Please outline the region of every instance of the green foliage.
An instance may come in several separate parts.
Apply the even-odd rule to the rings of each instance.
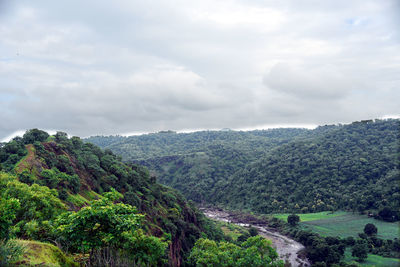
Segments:
[[[32,144],[36,142],[44,142],[49,136],[49,134],[48,133],[41,130],[39,130],[35,128],[36,129],[33,129],[26,131],[22,138],[24,144]]]
[[[173,265],[184,261],[184,257],[190,250],[201,235],[209,238],[219,240],[223,238],[223,233],[209,220],[191,204],[187,203],[184,197],[174,190],[156,183],[155,177],[150,175],[148,170],[144,167],[134,164],[122,162],[120,157],[116,156],[109,150],[103,151],[93,144],[85,143],[78,137],[68,138],[66,133],[58,132],[55,136],[51,136],[46,139],[35,137],[31,138],[32,144],[26,144],[28,139],[16,138],[0,147],[0,162],[5,169],[16,173],[20,182],[14,176],[5,182],[0,182],[0,195],[7,191],[7,199],[13,197],[19,191],[20,196],[15,198],[19,200],[24,207],[17,214],[8,230],[17,234],[18,237],[26,238],[59,240],[60,236],[50,231],[54,217],[64,211],[66,206],[73,210],[77,210],[88,205],[90,201],[100,197],[97,193],[102,193],[114,188],[125,195],[122,203],[136,206],[139,213],[146,214],[142,221],[145,240],[151,234],[157,237],[169,237],[170,260]],[[105,253],[107,249],[117,257],[127,259],[126,255],[122,255],[127,249],[100,248],[93,253]],[[38,197],[29,203],[29,198],[33,198],[32,192]],[[137,240],[141,240],[139,232],[135,231]],[[25,136],[32,136],[30,132]],[[64,201],[65,207],[60,200]]]
[[[102,249],[111,248],[115,250],[124,249],[124,253],[132,257],[137,264],[154,265],[159,262],[164,254],[167,244],[157,238],[144,235],[140,228],[143,215],[138,214],[136,208],[126,204],[114,202],[123,197],[118,191],[113,190],[112,192],[105,193],[103,198],[92,202],[90,206],[85,207],[76,212],[63,213],[56,221],[57,229],[56,231],[58,236],[62,236],[65,243],[72,248],[85,253],[90,252],[91,263],[93,260],[94,252]]]
[[[292,226],[296,226],[300,221],[300,217],[298,215],[292,214],[287,217],[287,222]]]
[[[357,257],[358,261],[363,262],[367,257],[368,252],[368,248],[367,243],[361,240],[362,241],[356,242],[356,243],[352,248],[352,256]]]
[[[252,236],[257,236],[258,234],[258,230],[256,229],[257,228],[251,227],[249,229],[249,235]]]
[[[7,199],[3,198],[0,194],[0,240],[8,240],[10,233],[10,228],[13,224],[13,222],[16,218],[17,211],[20,209],[20,203],[18,199],[13,198]]]
[[[305,252],[309,260],[313,263],[318,264],[324,266],[324,264],[328,266],[339,263],[343,257],[346,247],[346,243],[339,238],[335,237],[323,237],[315,233],[310,232],[302,230],[297,228],[289,227],[290,231],[286,233],[291,236],[296,240],[301,243],[306,247]]]
[[[265,213],[284,210],[299,212],[303,212],[344,209],[360,211],[371,209],[377,209],[383,205],[389,205],[398,211],[400,191],[398,183],[399,175],[396,163],[397,144],[399,128],[397,119],[364,124],[354,124],[343,126],[337,126],[325,131],[314,130],[315,135],[283,145],[272,151],[265,157],[237,173],[231,179],[231,184],[228,191],[224,190],[221,202],[234,208],[243,208],[241,203],[245,203],[244,207]]]
[[[12,203],[11,215],[7,216],[12,222],[14,230],[18,236],[29,236],[37,234],[32,230],[44,231],[45,227],[45,222],[54,218],[63,211],[65,210],[65,206],[58,197],[57,191],[44,186],[40,186],[37,184],[29,185],[19,182],[16,177],[5,173],[0,173],[0,195],[1,199],[5,199],[8,203]],[[18,200],[19,208],[16,203]]]
[[[207,202],[235,209],[245,209],[263,213],[281,212],[302,213],[330,210],[378,211],[386,207],[390,212],[383,212],[381,218],[399,220],[400,194],[398,160],[399,120],[388,119],[362,122],[345,125],[334,125],[318,127],[314,130],[288,129],[242,132],[207,131],[185,134],[163,133],[126,137],[92,137],[86,140],[112,150],[126,159],[144,164],[157,173],[159,181],[180,190],[186,197],[200,203]]]
[[[79,177],[77,174],[70,175],[64,172],[61,172],[56,168],[55,167],[51,169],[44,169],[40,174],[40,175],[42,179],[38,182],[43,185],[47,186],[50,188],[56,188],[60,189],[60,191],[63,189],[69,189],[74,193],[78,193],[81,185]]]
[[[399,214],[396,213],[395,209],[393,209],[389,207],[386,206],[379,210],[378,214],[376,217],[377,219],[381,219],[385,221],[392,222],[399,220]]]
[[[14,263],[20,259],[25,252],[25,247],[17,242],[15,239],[8,240],[0,239],[0,266],[4,266],[5,267],[10,266],[14,266]]]
[[[5,146],[0,147],[0,161],[1,169],[5,171],[12,171],[16,163],[20,160],[25,156],[27,152],[22,138],[18,137],[17,137],[12,140],[4,145]]]
[[[56,221],[58,234],[64,237],[71,246],[79,251],[87,252],[93,249],[119,245],[121,241],[123,232],[134,232],[140,224],[141,215],[137,214],[137,209],[131,206],[121,203],[114,204],[113,201],[121,197],[120,193],[114,192],[105,194],[104,198],[92,202],[90,206],[84,207],[76,212],[63,213]]]
[[[32,266],[55,267],[76,267],[80,266],[78,263],[74,262],[72,257],[67,256],[57,247],[51,244],[30,240],[16,240],[17,244],[24,247],[24,252],[19,260],[15,261],[15,266]]]
[[[377,227],[373,224],[371,223],[369,223],[365,225],[364,229],[364,233],[370,236],[372,235],[376,235],[378,231]]]
[[[250,237],[250,238],[239,246],[231,243],[222,241],[218,243],[212,240],[201,238],[197,241],[191,252],[189,259],[197,266],[283,266],[283,262],[278,259],[278,255],[271,245],[271,242],[259,236]]]

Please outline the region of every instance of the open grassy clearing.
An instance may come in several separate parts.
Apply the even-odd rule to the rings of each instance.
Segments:
[[[365,215],[361,215],[349,213],[346,214],[326,219],[308,221],[301,223],[304,227],[320,234],[324,236],[332,236],[347,237],[349,236],[358,237],[358,233],[362,233],[364,228],[367,223],[371,223],[375,225],[378,229],[378,237],[384,239],[393,239],[399,237],[399,223],[392,223],[376,220]]]
[[[358,264],[362,266],[374,266],[379,267],[383,266],[388,267],[399,267],[400,265],[400,259],[392,258],[388,258],[376,255],[370,254],[368,254],[368,258],[363,262]],[[355,260],[357,259],[351,256],[351,251],[348,247],[345,252],[345,262],[349,262],[348,263],[357,261]]]
[[[325,212],[302,214],[298,214],[300,217],[300,225],[305,229],[309,229],[324,236],[332,236],[347,237],[349,236],[358,237],[358,233],[362,233],[364,228],[367,223],[373,223],[378,229],[378,237],[385,239],[393,239],[399,237],[399,222],[391,223],[378,220],[369,217],[365,215],[360,215],[355,213],[342,211],[334,212],[325,211]],[[289,214],[275,214],[272,216],[286,221]]]
[[[322,212],[312,213],[300,214],[296,214],[301,217],[300,218],[301,222],[312,221],[317,220],[328,219],[334,217],[341,216],[346,214],[346,212],[342,211],[333,212],[329,211],[324,211]],[[277,218],[282,220],[287,221],[287,217],[291,214],[289,213],[283,213],[281,214],[274,214],[273,216]]]

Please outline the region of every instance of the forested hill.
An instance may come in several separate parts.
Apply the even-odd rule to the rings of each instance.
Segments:
[[[218,147],[223,146],[232,147],[243,152],[252,152],[262,153],[270,148],[288,141],[298,136],[302,136],[306,135],[311,131],[304,129],[286,128],[288,129],[257,130],[255,131],[202,131],[190,133],[178,133],[171,131],[164,131],[157,133],[126,137],[120,136],[95,136],[85,139],[85,141],[95,144],[105,149],[109,149],[127,161],[135,161],[174,155],[181,155],[199,152],[203,152],[216,146]]]
[[[86,140],[111,149],[126,160],[140,162],[146,165],[157,174],[159,181],[178,189],[188,198],[200,202],[206,202],[238,209],[248,209],[266,213],[280,211],[307,212],[331,209],[366,210],[376,210],[387,207],[398,213],[399,201],[399,120],[382,120],[354,122],[348,125],[336,125],[322,126],[313,130],[297,129],[281,129],[261,131],[237,132],[233,131],[201,132],[178,134],[171,132],[129,137],[93,137]]]
[[[17,137],[0,147],[0,240],[14,237],[44,241],[52,240],[70,252],[90,253],[111,248],[134,256],[133,262],[152,265],[165,264],[169,261],[173,266],[179,266],[189,253],[196,240],[202,236],[218,240],[223,236],[222,231],[215,228],[214,224],[187,202],[181,194],[170,188],[158,184],[145,168],[138,165],[124,163],[109,150],[104,151],[90,143],[83,143],[79,137],[68,138],[66,133],[59,132],[53,136],[36,129],[25,132],[23,137]],[[141,215],[135,215],[136,207],[138,213],[144,214],[143,232],[137,230]],[[122,197],[124,205],[111,203]],[[163,247],[169,242],[168,253],[164,254]],[[163,239],[163,242],[150,238],[149,235]],[[106,193],[115,189],[116,194]],[[0,256],[0,266],[4,263]],[[130,235],[132,229],[137,229]]]
[[[328,210],[345,209],[361,211],[370,210],[376,210],[387,207],[398,212],[400,206],[399,175],[399,120],[394,120],[363,123],[358,123],[337,127],[333,130],[311,138],[299,141],[294,141],[274,149],[265,157],[251,164],[231,177],[220,189],[224,194],[215,198],[215,202],[237,208],[248,208],[266,213],[280,211],[309,212]]]

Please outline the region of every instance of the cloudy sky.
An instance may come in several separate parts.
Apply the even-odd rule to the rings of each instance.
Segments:
[[[52,0],[14,1],[0,1],[0,140],[19,131],[34,128],[65,131],[73,135],[120,134],[166,130],[220,129],[226,127],[236,129],[262,128],[280,125],[315,125],[400,115],[400,0],[311,1],[211,0],[192,1],[180,0],[156,1],[116,0],[112,1],[84,0],[56,1]]]

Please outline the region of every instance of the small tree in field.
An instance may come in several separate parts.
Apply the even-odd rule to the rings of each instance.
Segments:
[[[376,226],[373,224],[369,223],[365,225],[364,229],[364,233],[368,235],[369,236],[377,234],[378,230]]]
[[[298,215],[292,214],[293,215],[289,215],[287,219],[287,221],[291,226],[295,226],[299,223],[297,222],[300,222],[300,217]]]

